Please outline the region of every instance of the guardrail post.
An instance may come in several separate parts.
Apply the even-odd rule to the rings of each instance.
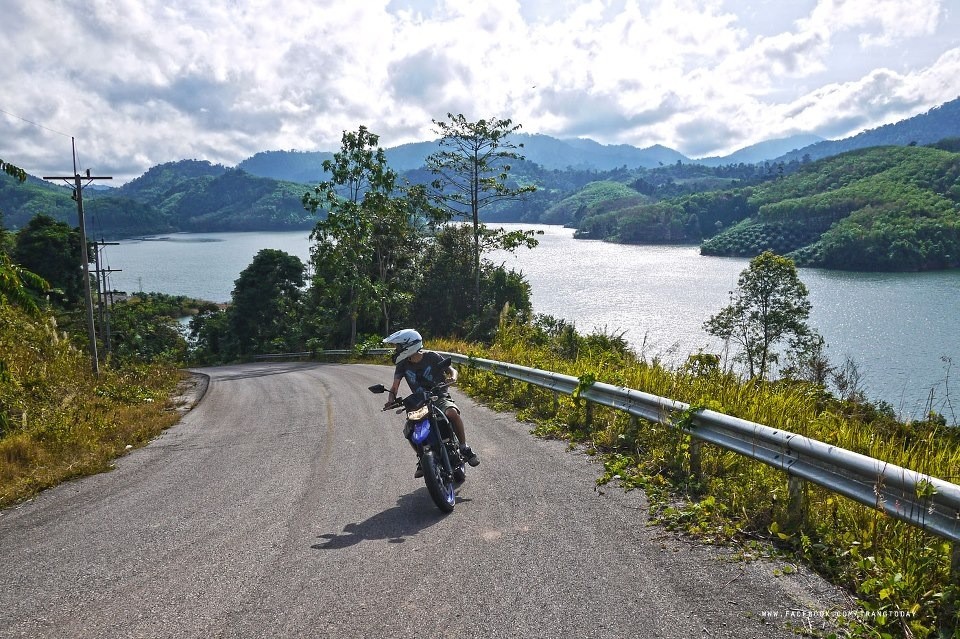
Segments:
[[[794,475],[788,475],[788,507],[787,529],[794,530],[800,527],[804,521],[807,507],[806,498],[806,490],[805,483],[801,478]]]
[[[950,583],[960,589],[960,542],[952,542],[952,551],[951,572]]]
[[[943,628],[948,630],[953,629],[954,619],[960,605],[960,542],[955,541],[951,545],[951,565],[950,574],[948,578],[948,584],[953,587],[953,592],[952,596],[945,600],[942,609],[942,615],[938,622]]]
[[[594,404],[589,401],[585,401],[585,426],[588,430],[592,429],[593,420],[594,412]]]
[[[698,484],[702,482],[702,455],[703,443],[701,440],[691,437],[689,446],[690,468],[690,474],[694,480]]]

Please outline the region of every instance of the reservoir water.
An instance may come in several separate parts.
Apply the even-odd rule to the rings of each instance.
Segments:
[[[509,229],[522,228],[543,231],[538,248],[494,255],[493,259],[522,272],[532,286],[534,310],[573,322],[582,333],[597,330],[621,334],[642,355],[675,364],[700,349],[718,353],[723,346],[703,332],[702,323],[726,305],[747,259],[703,257],[694,246],[629,246],[573,239],[569,228],[536,225],[502,225]],[[959,270],[914,274],[854,273],[801,268],[799,275],[808,288],[813,307],[810,324],[826,339],[830,361],[839,365],[849,356],[857,366],[868,397],[889,402],[903,418],[921,417],[931,406],[956,425],[960,410],[960,381],[951,369],[953,361],[960,365],[960,274]],[[222,302],[229,301],[235,280],[261,248],[277,248],[308,261],[310,244],[307,232],[177,234],[124,242],[104,249],[105,266],[116,269],[110,280],[113,289],[154,291]]]

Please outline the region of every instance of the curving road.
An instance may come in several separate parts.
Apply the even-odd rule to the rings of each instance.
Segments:
[[[524,637],[749,638],[794,637],[793,629],[821,623],[806,614],[845,605],[833,590],[803,570],[783,576],[772,562],[738,562],[730,552],[688,542],[647,523],[646,503],[641,492],[596,491],[597,463],[560,442],[532,438],[526,425],[477,405],[455,392],[482,466],[470,470],[453,514],[444,517],[433,505],[421,480],[412,479],[416,459],[400,436],[401,416],[379,411],[384,397],[369,394],[367,385],[390,381],[391,369],[382,366],[272,363],[204,369],[210,380],[205,397],[181,422],[148,445],[119,460],[113,472],[66,483],[19,507],[0,512],[0,637],[420,637],[429,636]]]

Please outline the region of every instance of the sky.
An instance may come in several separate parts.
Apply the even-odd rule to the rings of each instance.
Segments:
[[[435,121],[460,112],[470,120],[508,118],[524,132],[646,148],[659,143],[693,158],[727,154],[754,143],[804,133],[835,140],[921,113],[960,96],[960,0],[208,0],[0,0],[0,158],[35,175],[73,175],[72,138],[80,170],[114,178],[112,185],[121,184],[164,162],[192,158],[232,166],[262,150],[338,151],[343,133],[363,126],[379,136],[383,148],[438,138]]]

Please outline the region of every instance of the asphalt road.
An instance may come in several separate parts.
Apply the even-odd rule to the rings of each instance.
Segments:
[[[822,624],[814,615],[845,604],[834,590],[804,570],[782,575],[782,566],[767,561],[739,562],[731,551],[701,545],[649,524],[643,493],[596,487],[597,462],[559,442],[533,438],[529,425],[477,405],[455,392],[467,425],[468,439],[483,461],[459,490],[456,511],[445,517],[433,506],[422,480],[413,480],[415,457],[401,436],[402,417],[380,411],[384,397],[368,393],[367,385],[390,382],[391,370],[383,366],[272,363],[204,369],[211,381],[203,400],[178,423],[149,445],[121,458],[112,472],[64,484],[23,505],[0,512],[0,637],[413,637],[462,635],[480,637],[776,638],[796,636],[794,630]]]

